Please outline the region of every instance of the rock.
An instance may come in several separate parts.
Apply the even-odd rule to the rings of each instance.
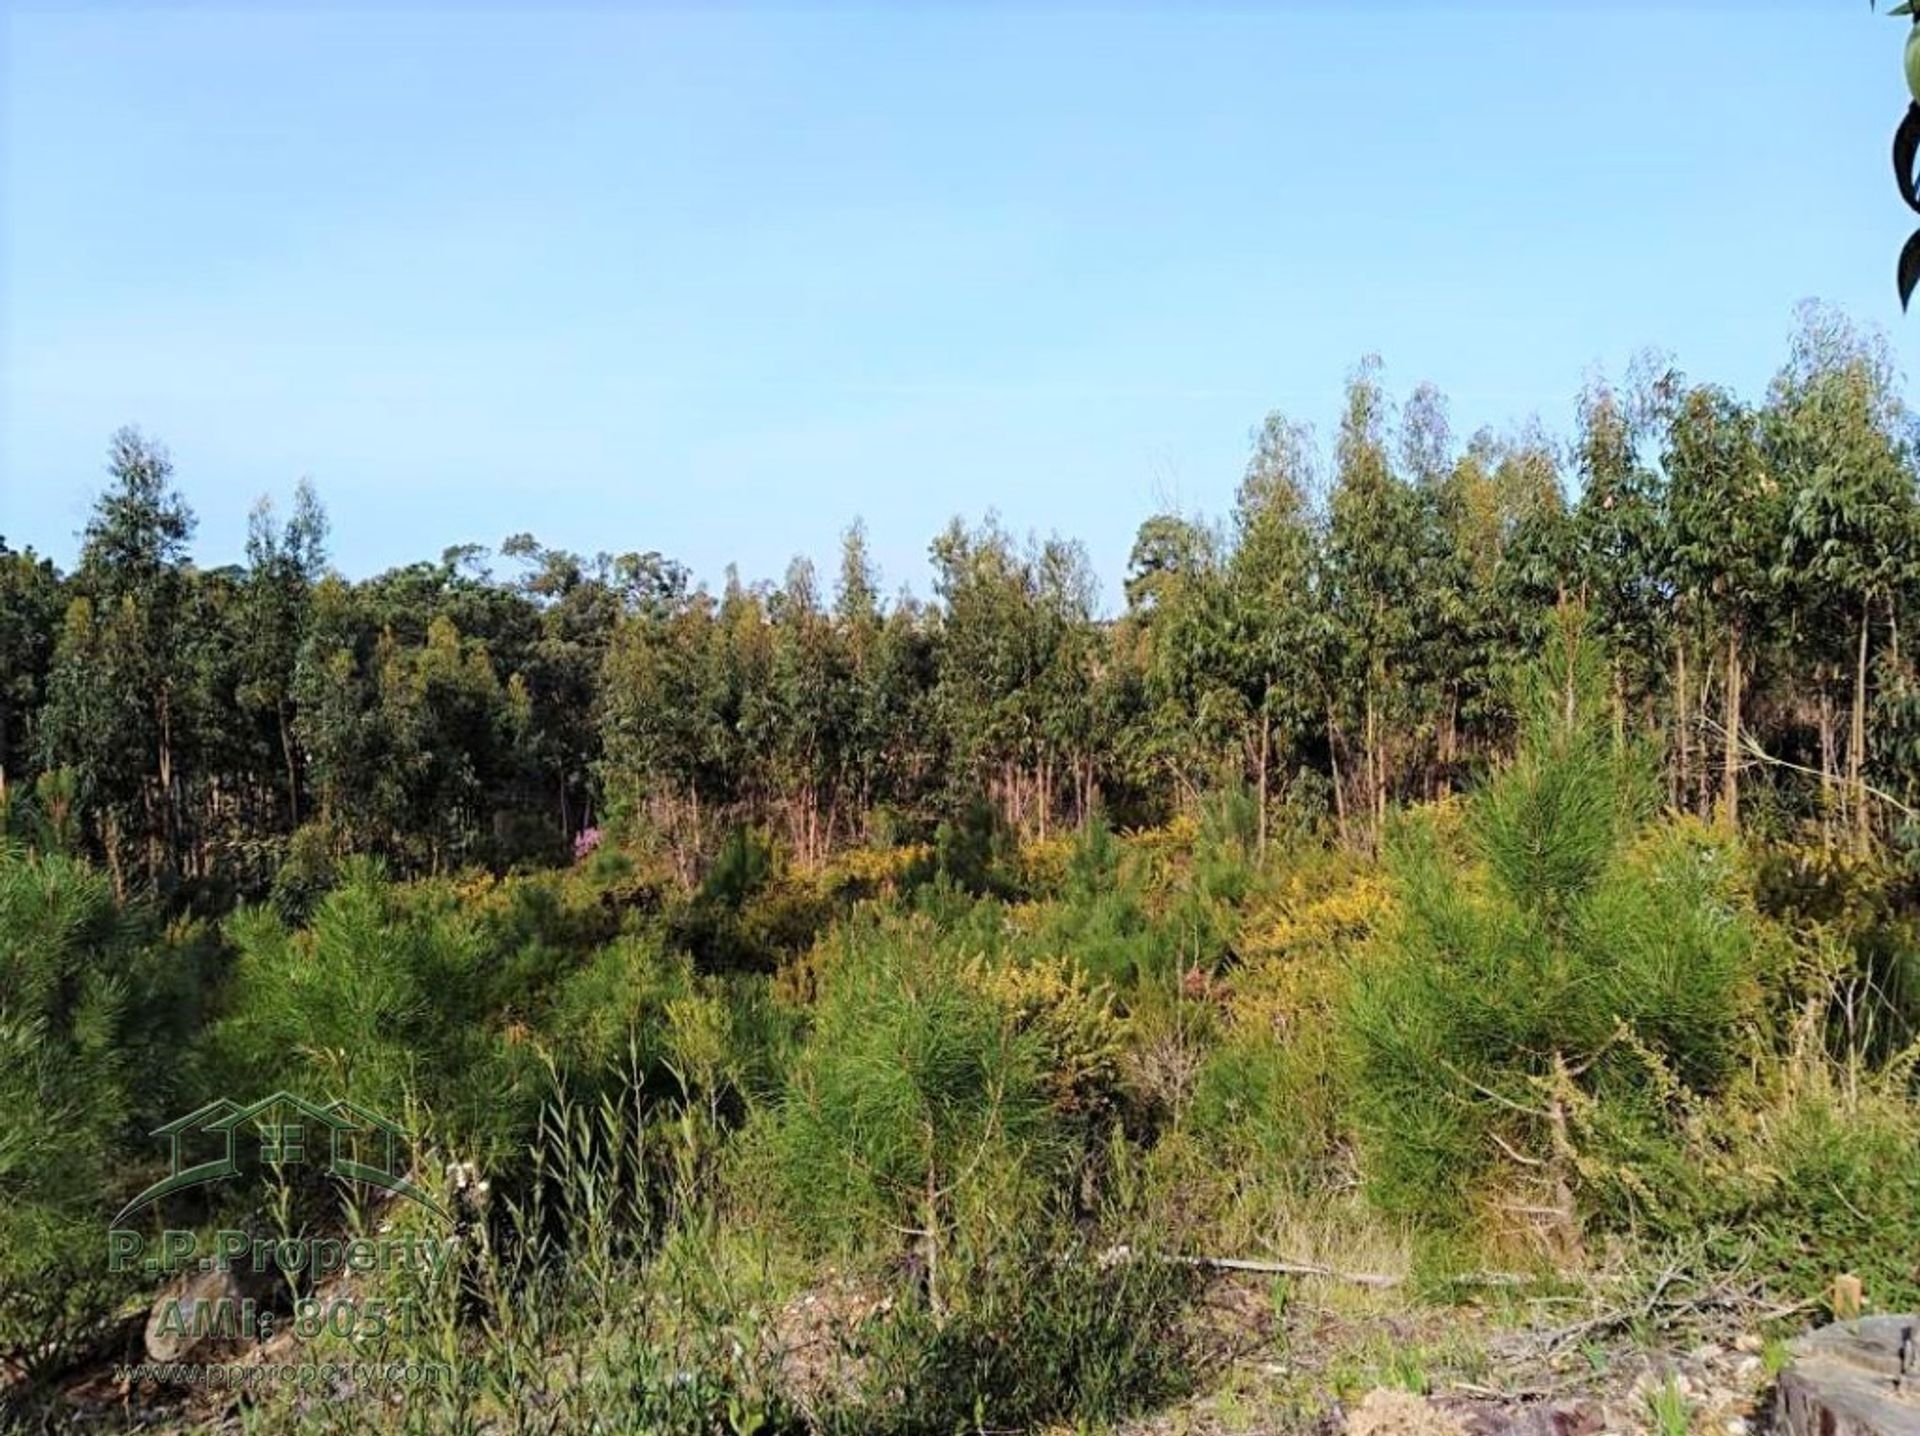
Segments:
[[[1517,1407],[1484,1402],[1469,1403],[1450,1408],[1463,1423],[1469,1436],[1596,1436],[1608,1428],[1604,1412],[1597,1402],[1564,1400]]]
[[[151,1362],[184,1362],[204,1354],[223,1338],[212,1334],[218,1330],[223,1316],[240,1312],[243,1294],[232,1273],[218,1270],[185,1274],[162,1290],[150,1309],[144,1331],[144,1349]]]
[[[1775,1397],[1774,1428],[1785,1436],[1920,1436],[1920,1315],[1867,1317],[1826,1326],[1794,1342],[1791,1361],[1780,1377]]]
[[[1529,1407],[1516,1414],[1509,1430],[1510,1436],[1594,1436],[1605,1429],[1606,1424],[1603,1413],[1596,1404],[1584,1402],[1558,1402],[1553,1404]]]
[[[1369,1393],[1348,1418],[1347,1429],[1349,1436],[1468,1436],[1468,1428],[1457,1419],[1434,1406],[1424,1398],[1407,1391],[1389,1388],[1379,1388]]]

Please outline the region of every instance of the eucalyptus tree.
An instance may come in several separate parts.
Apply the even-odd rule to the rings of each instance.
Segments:
[[[1830,308],[1804,307],[1787,362],[1772,384],[1766,411],[1765,433],[1769,460],[1786,495],[1778,576],[1789,606],[1797,647],[1822,694],[1842,663],[1852,678],[1846,760],[1846,785],[1857,839],[1865,842],[1871,823],[1866,780],[1870,735],[1870,681],[1876,649],[1875,614],[1881,619],[1878,649],[1897,665],[1901,602],[1915,578],[1916,516],[1909,417],[1897,394],[1892,362],[1883,339],[1863,334]],[[1833,704],[1823,700],[1821,711],[1822,784],[1831,792],[1836,776]]]
[[[1142,521],[1131,548],[1123,591],[1129,613],[1146,623],[1179,586],[1194,579],[1211,564],[1217,546],[1206,524],[1176,513],[1160,513]]]
[[[792,846],[809,861],[817,860],[832,841],[839,820],[840,796],[837,786],[850,716],[847,706],[849,691],[843,646],[831,618],[821,605],[812,562],[798,556],[789,566],[784,585],[769,598],[772,646],[770,688],[777,715],[773,740],[774,786],[785,809]]]
[[[1782,489],[1764,465],[1757,415],[1727,391],[1712,385],[1695,385],[1682,391],[1671,411],[1664,454],[1667,575],[1682,606],[1702,623],[1720,652],[1721,732],[1720,816],[1730,827],[1738,822],[1746,678],[1757,642],[1768,630],[1774,610],[1774,582],[1783,529]]]
[[[1112,632],[1112,654],[1138,675],[1141,710],[1127,736],[1128,751],[1122,756],[1132,781],[1159,789],[1173,788],[1184,799],[1209,776],[1214,736],[1200,732],[1201,681],[1211,668],[1199,651],[1213,630],[1212,614],[1224,604],[1221,536],[1207,523],[1176,513],[1160,513],[1142,521],[1132,546],[1123,589],[1127,605],[1124,619]]]
[[[283,524],[277,520],[271,501],[261,498],[250,515],[246,549],[248,565],[243,587],[238,637],[241,680],[236,697],[242,709],[269,724],[284,772],[288,824],[296,827],[300,821],[300,779],[293,731],[295,667],[308,623],[312,588],[325,571],[328,521],[310,482],[303,480],[296,488],[291,517]]]
[[[667,608],[623,613],[611,636],[600,674],[601,788],[615,817],[648,817],[673,840],[677,858],[686,872],[699,846],[703,813],[726,795],[715,791],[710,758],[723,746],[713,673],[715,623],[711,596],[700,590]]]
[[[943,764],[942,727],[931,714],[931,698],[936,682],[938,649],[925,612],[909,593],[902,591],[890,605],[881,600],[879,573],[871,557],[863,524],[857,521],[844,532],[833,607],[834,632],[843,667],[838,702],[843,728],[836,783],[849,802],[848,822],[870,830],[883,811],[888,820],[923,806]]]
[[[31,781],[39,766],[39,729],[63,602],[63,584],[52,562],[29,549],[15,552],[0,537],[0,796],[6,793],[8,785]]]
[[[1033,803],[1032,782],[1024,766],[1034,743],[1025,691],[1032,678],[1029,599],[1024,572],[1012,542],[991,516],[976,534],[956,520],[933,542],[934,590],[939,602],[939,673],[934,699],[954,761],[948,772],[949,802],[965,802],[968,790],[986,788],[1013,824],[1023,826]]]
[[[853,821],[860,822],[873,802],[902,709],[887,682],[883,650],[887,628],[880,601],[878,575],[869,551],[864,525],[857,520],[843,532],[831,620],[844,668],[839,695],[841,738],[836,754],[835,784],[850,800]]]
[[[766,822],[786,790],[780,769],[783,717],[776,683],[777,639],[772,616],[776,590],[770,582],[743,582],[734,564],[727,567],[715,619],[707,678],[712,685],[709,706],[717,720],[708,731],[713,746],[707,753],[718,801],[755,822]],[[810,607],[812,578],[806,579]]]
[[[1568,533],[1570,553],[1569,596],[1581,605],[1606,655],[1616,732],[1626,727],[1630,710],[1645,710],[1658,701],[1666,681],[1668,651],[1672,650],[1673,710],[1679,790],[1687,788],[1691,759],[1691,714],[1688,615],[1678,611],[1666,571],[1665,489],[1662,474],[1642,457],[1643,443],[1679,382],[1664,370],[1625,395],[1596,375],[1579,395],[1577,427],[1571,457],[1580,492]]]
[[[532,763],[532,703],[524,679],[515,672],[502,677],[485,640],[463,633],[447,613],[431,614],[416,638],[387,622],[389,595],[327,575],[313,588],[310,625],[294,671],[295,730],[325,836],[336,848],[381,853],[404,871],[512,855],[511,815]]]
[[[1344,817],[1360,816],[1368,842],[1377,840],[1396,781],[1396,765],[1421,717],[1419,693],[1407,682],[1420,615],[1423,551],[1429,539],[1421,494],[1396,472],[1391,458],[1391,407],[1380,382],[1380,361],[1371,355],[1350,375],[1336,448],[1324,554],[1324,590],[1330,642],[1344,693],[1329,703],[1328,723],[1337,794],[1351,790],[1359,804],[1343,801]],[[1358,774],[1337,771],[1342,751],[1358,759]]]
[[[1268,833],[1271,779],[1277,750],[1291,754],[1324,719],[1326,698],[1322,688],[1316,598],[1316,530],[1311,504],[1317,481],[1312,431],[1275,413],[1257,431],[1254,451],[1238,491],[1234,521],[1235,542],[1225,573],[1224,628],[1213,647],[1224,666],[1223,684],[1238,697],[1237,710],[1244,714],[1242,746],[1246,768],[1252,772],[1259,810],[1256,843],[1264,853]]]
[[[1095,623],[1099,589],[1083,544],[1054,537],[1039,545],[1028,557],[1033,611],[1033,722],[1040,802],[1040,829],[1044,836],[1063,789],[1071,795],[1074,822],[1084,824],[1094,805],[1097,764],[1093,748],[1101,735],[1093,699],[1101,647]]]
[[[1438,476],[1422,484],[1432,506],[1435,535],[1423,607],[1421,673],[1438,701],[1430,791],[1440,792],[1460,781],[1466,762],[1487,756],[1510,734],[1511,692],[1516,672],[1538,653],[1547,617],[1562,598],[1566,509],[1552,444],[1534,426],[1505,439],[1482,429]]]
[[[1430,382],[1414,389],[1402,410],[1398,439],[1401,471],[1413,492],[1418,521],[1413,559],[1417,567],[1414,585],[1420,596],[1413,614],[1409,656],[1402,666],[1402,680],[1419,695],[1419,725],[1426,749],[1423,795],[1434,798],[1450,783],[1460,752],[1462,708],[1471,706],[1489,676],[1480,648],[1488,620],[1486,588],[1499,549],[1497,498],[1484,444],[1456,458],[1444,394]]]
[[[1226,574],[1228,548],[1224,536],[1205,524],[1177,515],[1161,514],[1144,521],[1134,543],[1126,587],[1129,603],[1126,622],[1115,631],[1116,652],[1139,671],[1143,711],[1131,730],[1130,768],[1139,783],[1173,791],[1178,802],[1190,801],[1220,776],[1222,750],[1240,752],[1249,709],[1244,693],[1235,686],[1236,665],[1230,640],[1236,628]]]
[[[944,776],[954,766],[936,704],[941,652],[937,625],[926,607],[904,590],[889,606],[878,637],[872,700],[879,718],[873,729],[884,745],[871,761],[877,770],[875,800],[896,812],[925,812],[943,790]]]
[[[187,548],[196,520],[173,484],[173,462],[163,447],[130,428],[116,432],[109,445],[108,483],[85,529],[70,602],[54,653],[41,739],[46,765],[74,769],[82,807],[92,814],[115,880],[122,888],[133,875],[160,876],[174,854],[182,792],[176,713],[186,626],[181,620],[190,582]]]
[[[515,588],[538,612],[538,632],[523,659],[522,673],[532,705],[531,757],[551,787],[557,833],[568,840],[591,822],[595,799],[593,780],[601,749],[596,714],[600,675],[610,637],[621,612],[622,598],[614,579],[615,559],[604,552],[589,561],[571,552],[546,548],[525,533],[510,537],[502,544],[502,555],[527,565]]]

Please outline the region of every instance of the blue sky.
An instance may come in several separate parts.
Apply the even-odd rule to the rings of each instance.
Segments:
[[[311,475],[333,518],[335,563],[352,576],[520,531],[581,551],[660,549],[711,581],[733,560],[747,577],[777,577],[797,551],[830,568],[844,524],[863,515],[887,582],[926,592],[926,543],[953,514],[1084,539],[1112,605],[1138,521],[1167,506],[1218,513],[1230,502],[1254,423],[1276,406],[1327,431],[1352,362],[1377,350],[1398,393],[1430,378],[1451,396],[1455,433],[1537,416],[1564,432],[1584,374],[1657,344],[1694,373],[1757,395],[1783,354],[1796,300],[1817,295],[1887,329],[1903,363],[1916,343],[1892,296],[1892,261],[1911,225],[1891,186],[1886,144],[1902,109],[1901,25],[1851,0],[1653,5],[1373,3],[1039,8],[982,0],[966,5],[522,9],[506,5],[11,6],[6,12],[0,223],[0,535],[70,562],[114,427],[135,422],[170,445],[200,524],[202,562],[237,559],[250,502]]]

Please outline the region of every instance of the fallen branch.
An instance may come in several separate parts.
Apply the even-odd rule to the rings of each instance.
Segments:
[[[1177,1264],[1209,1270],[1249,1274],[1312,1277],[1379,1289],[1395,1288],[1404,1284],[1404,1277],[1383,1273],[1348,1271],[1318,1263],[1290,1260],[1192,1256],[1174,1256],[1165,1258]],[[1522,1274],[1501,1272],[1477,1272],[1448,1277],[1445,1281],[1455,1285],[1478,1286],[1522,1286],[1534,1279]],[[1101,1251],[1095,1258],[1099,1265],[1106,1267],[1133,1260],[1137,1254],[1125,1244]]]
[[[1261,1274],[1322,1277],[1351,1284],[1377,1288],[1399,1287],[1403,1278],[1387,1274],[1343,1271],[1314,1263],[1210,1257],[1182,1257],[1175,1259],[1183,1264],[1215,1270]]]
[[[1816,769],[1769,754],[1751,734],[1742,729],[1736,739],[1736,744],[1752,760],[1761,764],[1831,781],[1837,786],[1849,788],[1876,799],[1896,810],[1909,819],[1920,818],[1920,812],[1886,792],[1868,783],[1863,778],[1845,778],[1835,774],[1826,774]],[[1710,719],[1702,719],[1700,724],[1724,742],[1727,729]]]

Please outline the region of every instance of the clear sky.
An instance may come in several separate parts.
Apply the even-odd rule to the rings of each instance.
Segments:
[[[335,563],[353,576],[519,531],[582,552],[660,549],[714,582],[732,559],[747,578],[778,577],[796,551],[830,569],[844,524],[863,515],[887,582],[926,592],[926,543],[953,514],[1084,539],[1112,605],[1136,524],[1154,509],[1225,510],[1260,416],[1276,406],[1327,431],[1352,362],[1377,350],[1397,393],[1430,378],[1451,396],[1455,433],[1536,415],[1563,432],[1584,374],[1657,344],[1693,373],[1757,395],[1782,355],[1796,300],[1819,295],[1888,330],[1905,364],[1918,342],[1893,297],[1893,259],[1912,225],[1892,186],[1887,143],[1903,108],[1902,25],[1853,0],[1647,5],[1379,3],[1034,8],[1015,4],[525,8],[497,3],[299,8],[266,0],[246,7],[16,4],[6,9],[0,183],[0,535],[70,563],[113,428],[135,422],[168,444],[200,521],[201,562],[237,559],[250,502],[310,474],[333,518]]]

